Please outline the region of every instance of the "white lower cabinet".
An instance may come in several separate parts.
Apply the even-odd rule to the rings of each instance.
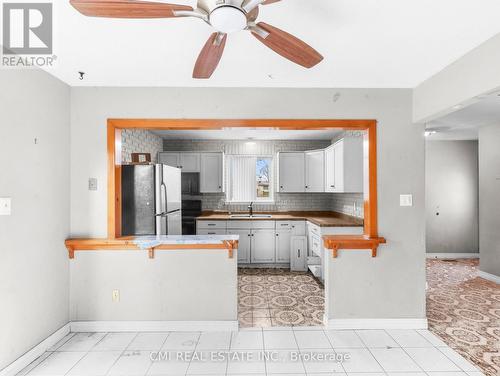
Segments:
[[[238,263],[245,264],[250,264],[251,244],[251,229],[231,229],[226,232],[230,235],[239,235],[239,240],[237,253],[238,257]]]
[[[278,229],[277,227],[276,232],[275,246],[276,252],[276,263],[290,263],[290,250],[292,233],[292,229]]]
[[[275,237],[276,237],[274,229],[253,229],[251,235],[251,263],[275,263]]]

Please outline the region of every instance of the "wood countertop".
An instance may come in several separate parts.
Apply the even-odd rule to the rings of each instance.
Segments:
[[[247,213],[233,213],[225,212],[207,211],[198,216],[196,220],[210,220],[214,221],[221,220],[225,221],[229,220],[233,221],[250,220],[306,220],[320,227],[363,227],[363,220],[359,218],[336,212],[330,211],[303,211],[281,212],[254,212],[254,214],[262,214],[271,215],[271,218],[231,218],[231,215],[236,214],[249,214]]]

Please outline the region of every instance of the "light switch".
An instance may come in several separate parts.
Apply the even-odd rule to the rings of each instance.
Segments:
[[[91,191],[97,191],[98,185],[97,179],[95,178],[89,178],[88,183],[88,189]]]
[[[403,194],[401,195],[400,196],[400,206],[403,207],[409,207],[413,206],[412,194]]]
[[[0,215],[6,216],[10,216],[11,214],[11,198],[0,198]]]

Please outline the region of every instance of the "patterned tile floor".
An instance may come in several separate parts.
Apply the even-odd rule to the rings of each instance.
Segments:
[[[427,314],[429,322],[429,329],[460,354],[481,368],[484,373],[489,376],[500,375],[500,285],[491,282],[478,277],[478,259],[464,259],[449,261],[432,259],[427,261],[427,278],[429,286],[427,293]]]
[[[324,290],[322,284],[309,273],[291,272],[286,269],[265,269],[239,268],[238,273],[239,295],[239,303],[238,310],[240,327],[302,326],[321,326],[324,313]]]

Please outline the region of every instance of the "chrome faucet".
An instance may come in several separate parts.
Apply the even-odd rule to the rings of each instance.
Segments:
[[[248,207],[249,211],[249,215],[252,216],[253,216],[253,202],[250,202],[249,206]]]

